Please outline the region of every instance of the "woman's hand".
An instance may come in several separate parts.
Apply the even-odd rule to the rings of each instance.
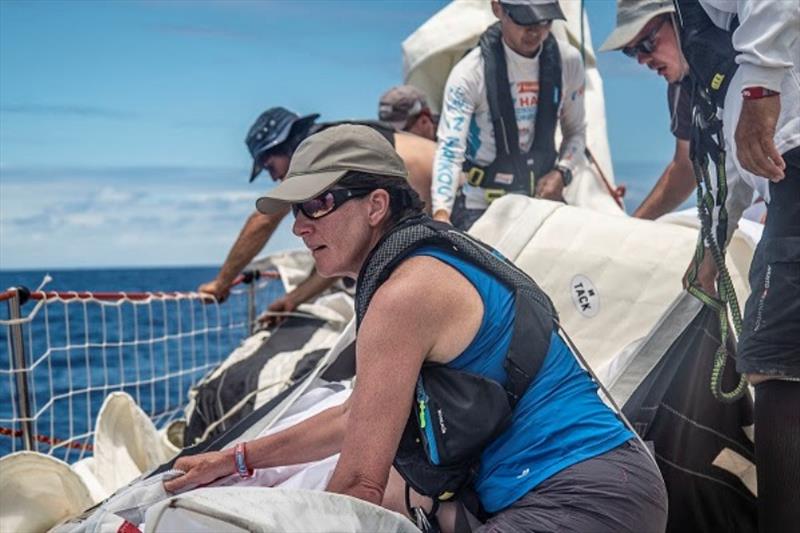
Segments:
[[[235,467],[232,450],[221,452],[212,452],[179,458],[173,465],[173,469],[180,470],[186,473],[163,484],[166,491],[174,493],[183,491],[210,483],[219,478],[235,473]]]

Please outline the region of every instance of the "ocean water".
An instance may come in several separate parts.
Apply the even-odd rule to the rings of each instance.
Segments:
[[[207,305],[195,299],[175,299],[143,305],[127,302],[103,305],[78,301],[49,303],[37,310],[33,300],[22,306],[21,316],[31,318],[23,326],[30,404],[37,417],[35,431],[43,437],[37,444],[39,451],[48,452],[56,441],[83,436],[93,429],[93,421],[108,393],[119,390],[129,393],[160,427],[181,415],[190,387],[210,371],[233,350],[248,333],[246,295],[242,289],[224,303]],[[184,268],[98,269],[54,271],[0,271],[2,288],[21,285],[35,291],[47,273],[54,279],[43,288],[49,291],[127,292],[192,291],[215,275],[217,267],[188,267]],[[18,417],[16,385],[18,373],[13,370],[8,326],[0,326],[0,456],[22,449],[21,426],[11,421]],[[80,439],[72,446],[56,446],[52,451],[56,456],[71,462],[91,452],[82,445],[92,443],[89,437]],[[280,281],[263,282],[256,293],[257,308],[262,311],[267,303],[282,293]],[[0,302],[0,319],[9,319],[8,305]]]

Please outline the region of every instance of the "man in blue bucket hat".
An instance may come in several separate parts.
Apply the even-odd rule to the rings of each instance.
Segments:
[[[290,158],[296,147],[309,133],[319,114],[311,114],[302,117],[295,113],[283,107],[273,107],[261,114],[248,132],[245,142],[253,159],[253,165],[249,182],[255,180],[262,170],[267,170],[274,181],[282,180],[288,168]]]
[[[425,205],[430,206],[431,182],[431,171],[436,148],[436,142],[409,132],[398,131],[389,123],[366,120],[349,120],[321,123],[317,122],[319,114],[300,115],[283,107],[273,107],[262,113],[248,131],[245,142],[253,159],[253,164],[249,179],[252,183],[265,169],[274,182],[282,182],[286,176],[294,151],[303,140],[312,134],[342,123],[363,124],[375,130],[395,148],[407,167],[409,183],[419,194]],[[227,256],[215,279],[200,286],[199,292],[210,295],[220,302],[226,300],[235,277],[259,254],[288,212],[289,209],[267,215],[255,211],[249,216]],[[332,285],[332,280],[322,278],[313,273],[310,277],[289,293],[271,303],[268,310],[276,313],[293,311],[298,305],[312,298]]]

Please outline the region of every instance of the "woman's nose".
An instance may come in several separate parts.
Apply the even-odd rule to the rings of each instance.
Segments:
[[[301,237],[308,234],[310,232],[312,225],[307,217],[303,213],[302,211],[298,210],[296,214],[294,223],[292,227],[292,231],[296,236]]]

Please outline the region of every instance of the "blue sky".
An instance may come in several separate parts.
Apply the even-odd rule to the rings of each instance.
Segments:
[[[198,0],[30,1],[0,0],[0,269],[161,265],[221,264],[256,197],[268,186],[266,178],[247,184],[250,159],[243,142],[244,133],[262,110],[280,104],[302,113],[320,112],[324,120],[374,117],[380,93],[403,80],[400,42],[447,2],[439,0],[312,1]],[[618,181],[651,183],[672,153],[673,140],[668,131],[664,83],[619,53],[600,55],[600,68],[605,84],[609,134]],[[615,23],[613,0],[586,1],[596,48]],[[284,226],[267,250],[298,246]]]

